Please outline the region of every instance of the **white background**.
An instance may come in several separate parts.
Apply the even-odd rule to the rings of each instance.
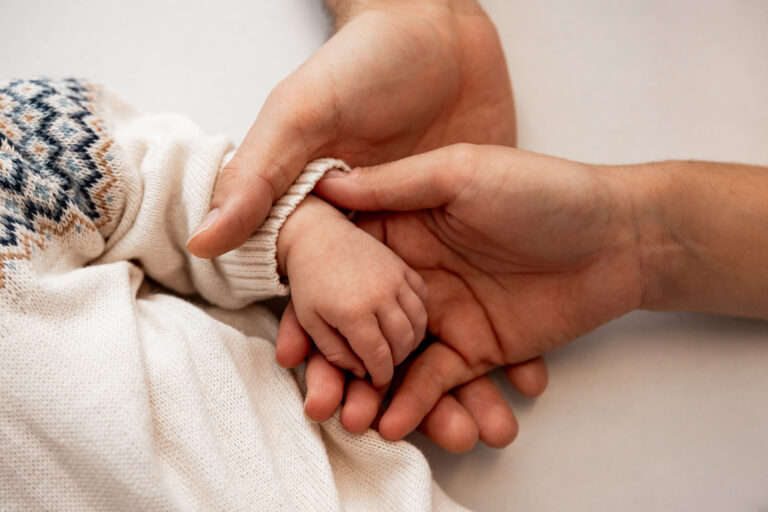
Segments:
[[[696,315],[639,312],[612,323],[549,358],[551,385],[543,397],[532,402],[508,392],[522,426],[518,441],[501,452],[481,447],[459,456],[442,453],[417,435],[411,438],[427,452],[439,483],[459,502],[480,510],[730,510],[768,510],[768,323]],[[506,50],[518,107],[519,147],[595,163],[634,162],[673,158],[726,160],[768,165],[768,2],[757,0],[658,0],[573,2],[568,0],[489,0],[483,3],[497,24]],[[181,2],[155,1],[113,2],[95,1],[57,2],[0,0],[0,66],[2,77],[79,76],[107,84],[146,111],[174,111],[187,114],[211,133],[224,132],[241,141],[270,89],[321,45],[330,30],[320,0]]]

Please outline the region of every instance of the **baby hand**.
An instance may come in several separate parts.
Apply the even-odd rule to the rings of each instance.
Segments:
[[[391,380],[395,366],[405,360],[424,338],[427,320],[425,304],[427,289],[423,279],[388,248],[370,235],[358,228],[333,207],[316,197],[308,196],[286,222],[278,239],[278,260],[281,271],[287,275],[298,320],[328,361],[341,368],[349,370],[362,379],[368,371],[375,387],[382,387]]]

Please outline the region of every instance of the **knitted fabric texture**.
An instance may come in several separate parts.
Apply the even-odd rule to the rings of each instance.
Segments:
[[[347,167],[337,160],[312,162],[286,195],[275,204],[266,222],[244,246],[212,261],[195,258],[184,249],[188,236],[207,213],[216,177],[233,148],[223,137],[206,137],[191,121],[176,115],[142,115],[106,90],[76,80],[0,82],[0,507],[4,510],[459,510],[432,481],[429,466],[420,452],[406,442],[387,443],[374,432],[352,437],[341,428],[337,417],[318,425],[304,417],[299,373],[279,368],[273,358],[278,319],[256,301],[288,292],[276,273],[275,246],[282,223],[328,169]]]

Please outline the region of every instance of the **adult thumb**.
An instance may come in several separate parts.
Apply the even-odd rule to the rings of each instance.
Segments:
[[[265,220],[274,202],[279,199],[288,187],[298,176],[309,157],[305,148],[296,144],[296,138],[287,130],[274,129],[267,137],[261,121],[257,120],[238,151],[222,170],[215,189],[209,212],[191,236],[187,244],[188,249],[197,256],[208,258],[215,257],[242,245]]]
[[[474,146],[467,144],[457,144],[389,163],[354,169],[351,173],[331,172],[317,184],[314,191],[319,196],[340,207],[356,210],[375,211],[383,210],[398,211],[407,211],[440,207],[451,202],[462,188],[471,170],[466,161]]]

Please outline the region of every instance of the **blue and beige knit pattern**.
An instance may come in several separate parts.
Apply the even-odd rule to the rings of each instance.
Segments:
[[[116,206],[110,193],[116,178],[113,171],[118,165],[113,142],[107,135],[103,120],[97,115],[94,99],[98,92],[97,88],[73,79],[61,80],[20,80],[0,83],[0,289],[4,286],[7,273],[15,267],[14,261],[28,259],[34,247],[42,247],[54,236],[63,237],[72,230],[93,229],[104,231],[113,223]]]

